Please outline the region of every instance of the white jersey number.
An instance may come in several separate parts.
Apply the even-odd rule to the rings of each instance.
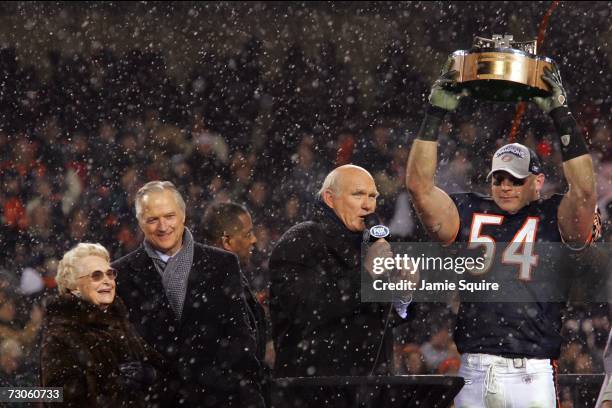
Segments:
[[[528,217],[515,235],[502,254],[501,262],[504,264],[515,264],[519,266],[518,279],[528,281],[532,279],[532,268],[536,267],[538,262],[538,256],[534,252],[535,245],[539,220],[539,217]],[[502,225],[505,216],[478,213],[474,213],[472,220],[468,248],[473,249],[480,247],[484,247],[484,252],[483,256],[485,260],[483,269],[471,269],[472,275],[481,275],[488,272],[494,260],[497,242],[491,236],[480,234],[484,225]]]

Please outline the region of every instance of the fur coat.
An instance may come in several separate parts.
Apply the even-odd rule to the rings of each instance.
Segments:
[[[120,364],[132,362],[142,362],[154,367],[160,376],[165,369],[161,356],[145,343],[136,333],[128,321],[126,308],[118,296],[105,312],[96,306],[72,295],[65,295],[54,298],[48,305],[44,322],[41,355],[41,377],[43,387],[63,387],[63,395],[65,406],[83,407],[116,407],[127,406],[134,407],[147,406],[147,394],[155,391],[147,386],[135,387],[126,382],[119,369]]]

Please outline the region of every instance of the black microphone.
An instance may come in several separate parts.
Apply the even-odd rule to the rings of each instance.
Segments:
[[[364,219],[365,228],[363,234],[363,243],[371,243],[376,241],[382,238],[387,238],[390,234],[389,228],[383,225],[379,217],[376,213],[372,213],[365,216]]]

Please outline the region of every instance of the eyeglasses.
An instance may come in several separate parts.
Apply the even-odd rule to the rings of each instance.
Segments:
[[[526,183],[527,179],[528,178],[520,179],[508,174],[493,174],[492,178],[493,180],[493,185],[498,186],[500,186],[504,180],[508,180],[512,185],[513,186],[522,186]]]
[[[110,268],[112,269],[109,269],[105,272],[98,270],[94,271],[89,274],[81,276],[78,279],[86,277],[90,277],[93,282],[98,282],[103,280],[104,276],[104,275],[111,280],[115,280],[117,276],[117,270]]]

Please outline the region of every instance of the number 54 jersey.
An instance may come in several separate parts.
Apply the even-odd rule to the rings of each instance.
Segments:
[[[560,334],[562,302],[563,295],[570,287],[560,287],[559,282],[566,282],[563,265],[567,263],[569,248],[563,246],[557,222],[557,212],[562,196],[554,195],[547,199],[534,201],[514,214],[502,211],[491,198],[474,193],[462,193],[450,195],[457,207],[461,219],[455,242],[464,244],[472,253],[485,258],[485,267],[480,270],[469,271],[458,277],[469,282],[496,282],[500,285],[498,291],[490,290],[479,293],[477,300],[468,293],[459,292],[461,302],[456,323],[454,338],[460,353],[482,353],[514,358],[520,357],[550,359],[558,359],[562,338]]]

